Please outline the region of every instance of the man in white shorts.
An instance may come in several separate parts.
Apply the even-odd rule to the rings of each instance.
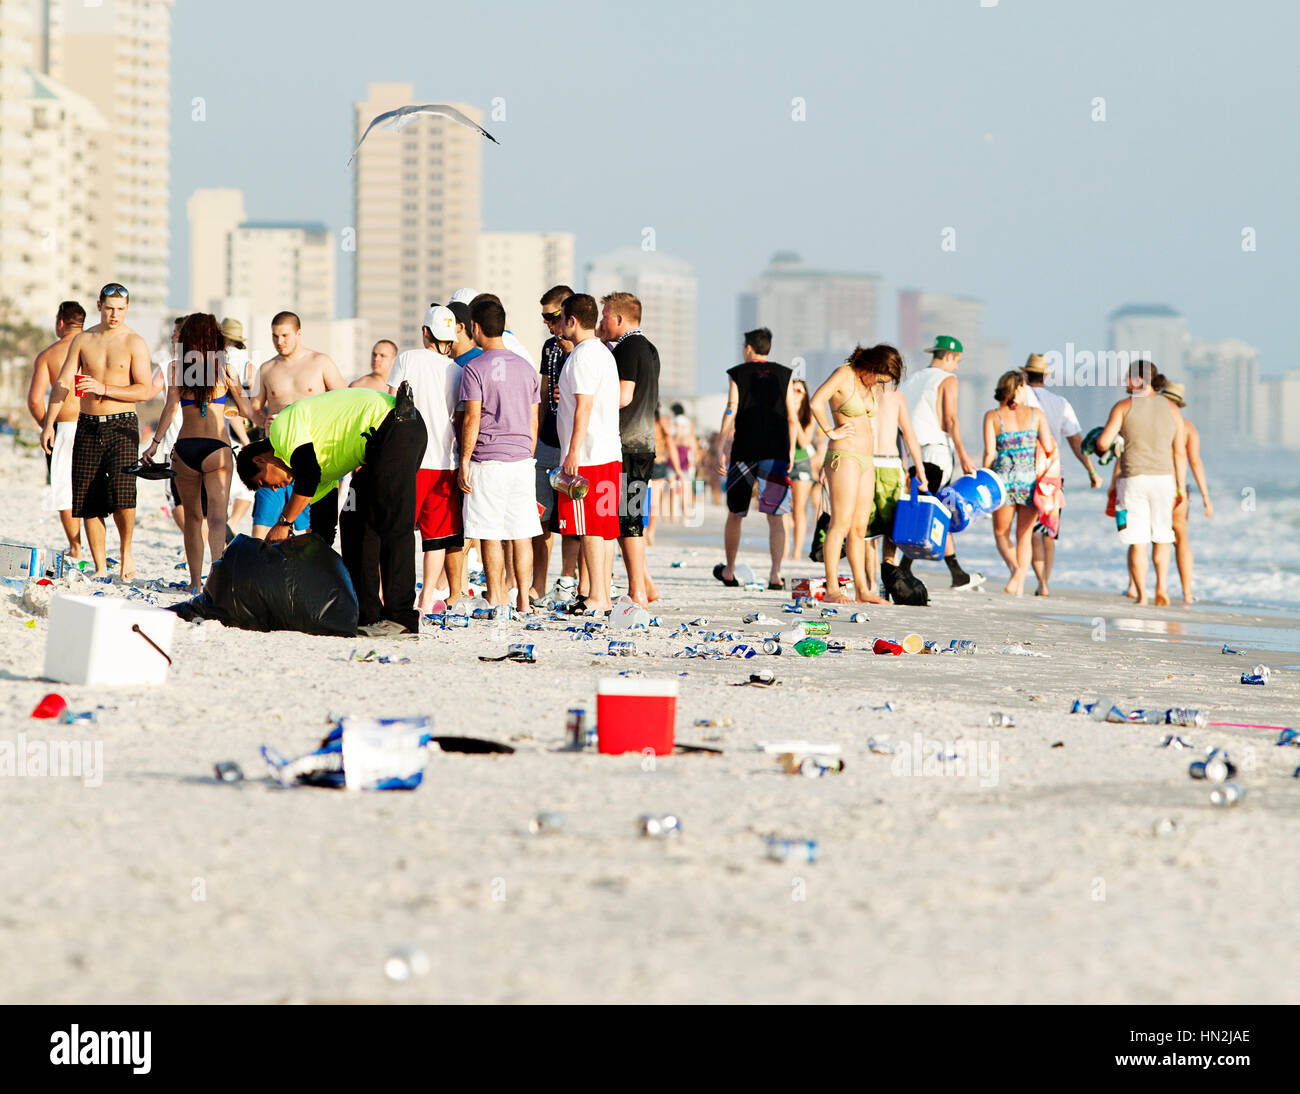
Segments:
[[[504,552],[510,550],[517,588],[515,605],[520,612],[529,611],[529,588],[532,578],[532,539],[541,533],[535,490],[535,450],[539,425],[540,384],[537,370],[526,360],[506,348],[502,338],[505,327],[505,310],[496,299],[481,299],[470,309],[473,337],[482,354],[464,365],[459,393],[464,412],[460,450],[460,486],[465,495],[463,513],[464,537],[479,540],[487,579],[487,600],[493,607],[509,603]]]
[[[1167,579],[1171,545],[1174,541],[1173,513],[1176,506],[1185,504],[1186,432],[1181,412],[1171,400],[1156,397],[1158,374],[1152,362],[1144,360],[1132,363],[1127,384],[1130,396],[1116,403],[1094,448],[1099,455],[1108,451],[1118,437],[1122,436],[1126,444],[1120,458],[1116,488],[1116,522],[1121,541],[1128,546],[1128,569],[1140,605],[1150,604],[1146,592],[1146,545],[1151,543],[1156,579],[1154,604],[1168,606]]]

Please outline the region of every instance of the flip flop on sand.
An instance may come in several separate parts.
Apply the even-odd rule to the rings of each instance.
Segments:
[[[729,579],[723,577],[723,572],[726,567],[724,563],[716,564],[713,570],[713,576],[722,583],[725,587],[739,587],[740,582],[733,577]]]

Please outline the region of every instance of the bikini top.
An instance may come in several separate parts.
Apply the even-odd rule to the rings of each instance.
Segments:
[[[876,410],[876,404],[874,400],[869,408],[866,403],[866,398],[855,389],[854,393],[837,408],[838,412],[847,417],[855,417],[862,416],[873,417]]]
[[[199,408],[201,417],[206,418],[207,405],[215,404],[224,406],[227,400],[228,391],[218,398],[213,398]],[[197,400],[182,397],[180,401],[180,407],[196,406]]]

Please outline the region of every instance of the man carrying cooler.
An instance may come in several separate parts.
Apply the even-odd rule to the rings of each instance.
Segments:
[[[266,534],[267,543],[285,539],[305,508],[337,488],[339,480],[352,471],[351,489],[340,520],[342,555],[357,594],[359,632],[369,637],[417,636],[419,619],[415,604],[415,509],[417,472],[426,449],[428,432],[413,403],[410,386],[403,382],[395,396],[373,390],[344,388],[298,400],[281,411],[269,427],[267,439],[244,447],[236,460],[240,477],[249,488],[293,486],[292,493],[277,523]]]

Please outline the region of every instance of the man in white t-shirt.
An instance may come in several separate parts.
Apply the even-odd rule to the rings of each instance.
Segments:
[[[562,457],[561,470],[566,474],[584,477],[590,486],[584,498],[574,499],[561,492],[557,498],[558,526],[561,534],[582,536],[582,556],[589,578],[589,596],[575,600],[574,610],[609,611],[612,607],[609,593],[613,561],[613,546],[620,533],[619,508],[621,494],[622,454],[619,426],[620,383],[615,356],[595,334],[599,313],[595,299],[588,294],[575,294],[563,300],[560,334],[575,345],[560,376],[557,422]]]
[[[1044,387],[1049,365],[1043,355],[1030,354],[1024,369],[1027,379],[1027,387],[1023,396],[1025,405],[1041,409],[1048,424],[1059,453],[1063,443],[1068,445],[1089,474],[1090,488],[1097,489],[1103,481],[1093,467],[1091,457],[1082,449],[1082,431],[1073,408],[1068,399]],[[1060,529],[1054,534],[1037,521],[1033,530],[1033,568],[1038,581],[1037,596],[1049,596],[1049,582],[1054,559],[1054,545]]]
[[[417,475],[416,498],[416,524],[421,536],[423,555],[423,584],[418,602],[421,615],[430,610],[444,565],[446,572],[448,603],[463,595],[467,589],[462,516],[462,495],[457,483],[460,412],[458,405],[462,368],[448,355],[455,337],[456,319],[451,309],[434,304],[427,310],[422,329],[423,348],[401,352],[393,362],[388,379],[388,392],[394,395],[403,381],[410,384],[416,408],[424,420],[429,440]]]

